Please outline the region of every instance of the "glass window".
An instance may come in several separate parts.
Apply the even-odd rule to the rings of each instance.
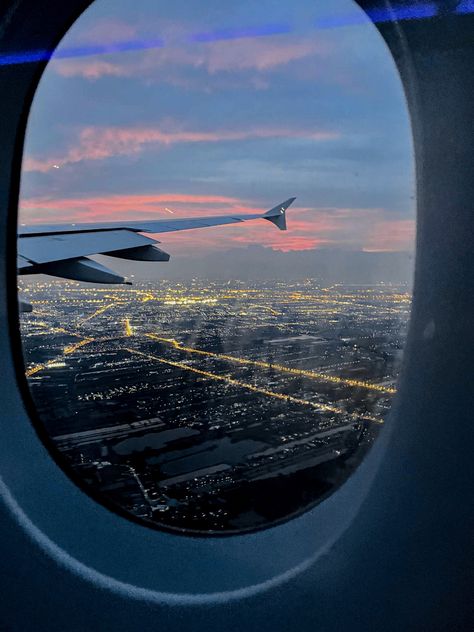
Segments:
[[[379,33],[352,1],[282,3],[278,0],[225,4],[219,0],[159,3],[97,0],[68,32],[45,71],[30,113],[23,165],[19,234],[20,318],[27,379],[38,417],[66,469],[99,499],[146,524],[190,532],[229,533],[268,526],[320,503],[352,474],[378,436],[395,394],[410,307],[415,223],[413,161],[408,114],[395,66]]]

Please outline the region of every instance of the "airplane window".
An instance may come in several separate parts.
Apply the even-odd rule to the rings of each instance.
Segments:
[[[29,119],[23,163],[18,250],[20,320],[26,373],[39,431],[63,467],[81,487],[106,506],[149,525],[190,533],[232,533],[273,525],[323,501],[354,472],[381,430],[395,394],[410,307],[415,224],[413,162],[408,113],[394,62],[375,27],[352,1],[283,3],[279,0],[225,4],[218,0],[159,3],[98,0],[76,22],[53,55],[38,88]],[[398,19],[424,19],[408,13]]]

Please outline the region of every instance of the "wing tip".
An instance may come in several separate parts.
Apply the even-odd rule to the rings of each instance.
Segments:
[[[263,218],[266,219],[276,225],[279,230],[287,230],[286,219],[286,211],[291,204],[296,200],[296,197],[291,197],[280,204],[274,207],[262,215]]]

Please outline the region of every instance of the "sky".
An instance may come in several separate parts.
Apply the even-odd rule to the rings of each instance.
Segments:
[[[286,253],[305,251],[392,253],[413,251],[415,216],[413,155],[407,108],[395,66],[380,35],[352,0],[286,2],[267,0],[225,3],[220,0],[176,0],[172,3],[147,0],[96,0],[67,33],[46,69],[34,99],[28,125],[23,166],[20,208],[20,223],[102,221],[180,217],[263,211],[294,195],[298,198],[288,212],[288,231],[282,233],[266,222],[257,221],[240,225],[162,235],[162,248],[173,255],[169,264],[191,270],[193,260],[208,258],[214,267],[218,253],[242,260],[255,254],[268,265]]]

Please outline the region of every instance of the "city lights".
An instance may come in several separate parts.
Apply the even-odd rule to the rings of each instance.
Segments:
[[[128,511],[148,521],[179,527],[224,531],[272,519],[274,508],[267,514],[266,499],[277,493],[279,516],[316,501],[351,474],[375,440],[396,392],[396,384],[411,298],[405,286],[320,286],[317,281],[225,283],[195,279],[170,285],[164,281],[136,283],[133,287],[89,288],[74,282],[38,282],[26,289],[35,310],[22,318],[26,371],[34,401],[48,433],[71,467],[99,490]]]

